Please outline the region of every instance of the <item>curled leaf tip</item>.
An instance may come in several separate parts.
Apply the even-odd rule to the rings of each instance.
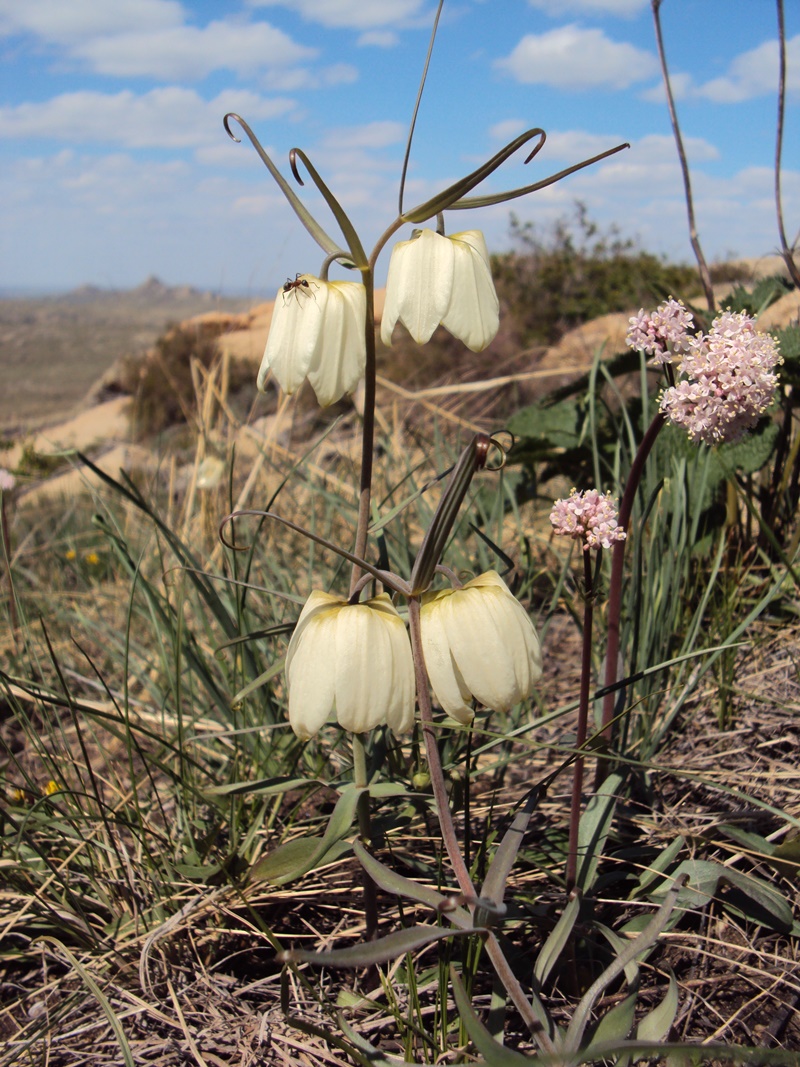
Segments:
[[[289,155],[289,162],[292,173],[299,185],[303,186],[304,184],[299,172],[297,165],[298,148],[291,148]]]

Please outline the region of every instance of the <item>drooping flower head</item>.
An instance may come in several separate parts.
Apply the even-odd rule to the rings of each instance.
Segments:
[[[339,281],[329,282],[305,274],[288,281],[277,294],[268,338],[257,381],[258,390],[263,391],[270,371],[287,394],[293,394],[307,377],[321,406],[329,406],[345,395],[353,392],[364,374],[366,361],[366,289],[361,283]]]
[[[468,231],[445,237],[429,229],[423,229],[415,238],[395,245],[391,255],[381,327],[381,337],[385,345],[390,345],[394,328],[398,321],[402,322],[418,345],[426,343],[440,324],[473,351],[481,351],[494,339],[499,327],[499,303],[492,278],[490,260],[483,235],[478,231]]]
[[[423,594],[421,612],[421,633],[425,666],[438,704],[453,718],[464,724],[471,722],[474,714],[471,704],[473,698],[491,710],[506,711],[530,695],[542,674],[541,648],[532,620],[497,572],[489,571],[474,578],[461,587]]]
[[[685,428],[691,438],[703,441],[710,445],[741,440],[772,402],[778,381],[774,368],[782,361],[774,338],[756,330],[754,320],[748,314],[725,311],[715,319],[708,335],[699,335],[692,339],[680,365],[682,378],[676,385],[665,390],[660,401],[660,408],[670,421]]]
[[[625,540],[627,535],[623,528],[618,524],[618,514],[616,500],[608,493],[604,494],[595,489],[581,492],[573,488],[569,498],[556,500],[552,509],[550,519],[556,533],[569,536],[581,542],[584,551],[594,548],[610,548],[614,542]]]
[[[413,725],[415,684],[411,648],[405,626],[387,594],[381,594],[363,603],[353,604],[321,591],[313,591],[304,606],[288,647],[285,666],[290,724],[299,738],[308,739],[318,732],[333,711],[339,724],[353,733],[365,732],[387,723],[395,734],[408,732]]]
[[[689,332],[693,325],[693,317],[680,302],[671,298],[652,312],[645,312],[643,308],[629,320],[630,325],[626,340],[629,347],[646,353],[654,357],[655,362],[661,364],[672,362],[673,356],[679,356],[688,351],[690,336]]]

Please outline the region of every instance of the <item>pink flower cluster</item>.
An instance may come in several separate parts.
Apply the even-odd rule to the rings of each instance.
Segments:
[[[660,409],[672,422],[685,428],[691,438],[703,441],[710,445],[739,440],[754,427],[759,417],[771,404],[778,380],[773,368],[782,361],[774,337],[756,331],[753,319],[746,314],[727,311],[716,318],[708,335],[699,334],[689,340],[687,353],[682,359],[680,369],[684,377],[676,385],[665,390],[660,400]]]
[[[679,301],[670,298],[653,312],[646,312],[642,308],[637,315],[630,318],[630,325],[626,340],[629,347],[652,355],[658,364],[671,363],[673,356],[680,356],[688,351],[689,339],[689,331],[693,326],[693,317]]]
[[[0,491],[10,491],[16,486],[16,480],[13,474],[4,468],[0,468]]]
[[[614,542],[624,540],[627,536],[622,527],[618,525],[616,502],[609,493],[603,494],[594,489],[583,492],[573,489],[568,499],[557,500],[552,508],[550,519],[556,533],[567,535],[583,542],[584,551],[590,548],[610,548]]]

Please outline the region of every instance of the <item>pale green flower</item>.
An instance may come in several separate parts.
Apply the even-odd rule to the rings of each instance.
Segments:
[[[447,237],[425,228],[412,240],[397,243],[392,252],[387,279],[386,297],[381,326],[381,338],[386,345],[390,345],[395,324],[399,321],[404,324],[415,341],[420,344],[426,343],[440,324],[473,351],[481,351],[494,339],[499,327],[499,303],[492,278],[489,256],[483,236],[479,231],[467,231]]]
[[[448,715],[465,725],[473,719],[472,699],[493,710],[506,711],[531,694],[542,673],[542,660],[539,640],[528,614],[496,571],[488,571],[467,582],[463,587],[426,593],[422,596],[421,631],[426,670],[438,703]]]
[[[325,592],[312,591],[302,611],[287,650],[286,669],[290,725],[299,738],[307,739],[317,733],[333,710],[339,725],[354,733],[363,733],[385,723],[397,734],[409,731],[413,725],[415,688],[414,669],[410,644],[404,623],[385,593],[359,604],[351,604]]]
[[[263,391],[270,371],[287,395],[294,393],[307,377],[321,406],[328,406],[355,390],[365,371],[366,355],[365,325],[366,319],[366,289],[361,283],[339,281],[327,282],[309,275],[298,275],[294,282],[289,281],[277,294],[268,338],[257,381],[258,390]]]

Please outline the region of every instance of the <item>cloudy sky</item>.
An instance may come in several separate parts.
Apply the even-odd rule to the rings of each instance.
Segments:
[[[290,148],[302,147],[350,213],[368,250],[394,216],[405,137],[435,9],[427,0],[0,0],[0,289],[67,289],[87,282],[106,287],[133,287],[153,272],[165,281],[261,297],[298,271],[318,272],[321,259],[248,142],[236,144],[223,132],[222,115],[235,110],[248,120],[284,174]],[[678,260],[691,258],[680,177],[661,83],[649,0],[446,0],[412,152],[406,204],[418,202],[474,167],[527,127],[544,127],[547,145],[528,167],[519,152],[487,183],[489,191],[527,184],[625,140],[632,149],[530,197],[466,216],[459,212],[448,217],[448,230],[483,227],[492,251],[507,247],[510,210],[545,229],[581,199],[600,225],[615,224],[645,247]],[[692,172],[699,231],[708,257],[766,254],[776,246],[773,176],[778,61],[776,4],[770,0],[662,0],[664,36]],[[800,4],[787,0],[788,88],[783,184],[787,229],[792,238],[800,225]],[[308,185],[306,201],[332,227]]]

